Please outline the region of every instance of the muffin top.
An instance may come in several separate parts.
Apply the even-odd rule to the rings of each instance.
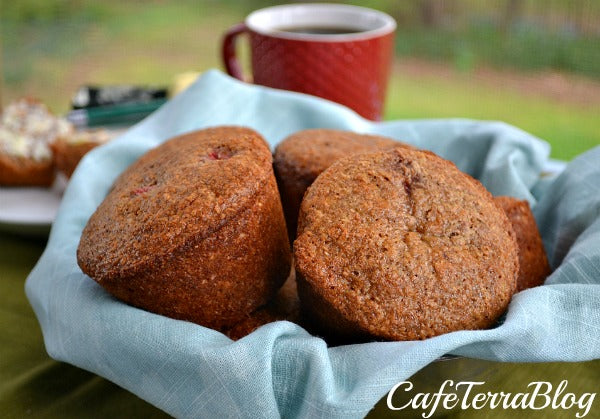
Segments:
[[[0,152],[13,158],[30,159],[37,162],[52,160],[51,144],[61,135],[68,135],[73,132],[73,127],[67,120],[54,116],[45,105],[34,99],[25,98],[9,103],[0,116]]]
[[[491,326],[505,310],[515,289],[518,267],[517,247],[514,234],[504,212],[494,203],[491,195],[479,182],[458,170],[454,164],[431,153],[403,148],[352,156],[339,160],[321,174],[308,190],[302,203],[295,249],[296,266],[300,279],[307,282],[319,304],[323,302],[356,328],[356,332],[378,338],[397,340],[421,339],[460,329],[477,329]]]
[[[303,173],[313,179],[339,159],[350,155],[399,146],[407,146],[390,138],[331,129],[310,129],[293,133],[278,145],[275,151],[275,165],[279,167],[283,165],[294,167],[298,173]]]
[[[191,246],[218,230],[239,213],[252,205],[254,198],[272,174],[272,160],[270,150],[262,137],[251,129],[239,127],[218,127],[188,133],[169,140],[146,153],[121,174],[104,200],[89,220],[82,234],[78,250],[78,261],[84,272],[95,278],[124,277],[135,274],[140,269],[159,268],[163,258],[184,246]]]

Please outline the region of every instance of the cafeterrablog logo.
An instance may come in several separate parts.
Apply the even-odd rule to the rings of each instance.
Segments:
[[[480,392],[478,387],[485,385],[485,382],[465,381],[454,382],[453,380],[445,380],[436,393],[416,393],[407,401],[395,404],[394,395],[401,392],[412,392],[413,384],[407,380],[396,384],[387,395],[387,405],[389,409],[397,411],[407,409],[423,410],[422,418],[430,418],[439,409],[451,410],[457,408],[464,410],[471,408],[477,410],[485,408],[508,410],[540,410],[544,409],[563,410],[573,410],[577,418],[583,418],[589,413],[597,393],[585,393],[579,396],[571,392],[567,392],[568,380],[562,380],[555,389],[551,382],[537,381],[528,384],[525,392],[511,393],[499,392]]]

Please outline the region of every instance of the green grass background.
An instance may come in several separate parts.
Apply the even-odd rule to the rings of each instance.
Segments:
[[[70,97],[78,86],[85,83],[134,83],[159,85],[170,84],[176,74],[221,67],[219,48],[221,34],[231,25],[242,20],[249,10],[276,2],[256,0],[245,2],[207,0],[159,1],[22,0],[17,2],[3,2],[0,17],[0,33],[2,41],[3,102],[25,95],[37,96],[58,113],[68,110]],[[467,0],[456,3],[472,9],[472,14],[463,16],[460,25],[429,28],[411,18],[416,2],[387,2],[371,0],[366,2],[354,2],[384,9],[395,15],[400,24],[397,36],[397,60],[413,56],[445,62],[453,71],[453,76],[415,75],[393,70],[385,115],[385,119],[459,117],[506,121],[552,143],[552,157],[568,160],[600,143],[600,100],[588,105],[554,100],[484,83],[473,76],[473,70],[479,65],[509,68],[535,76],[535,72],[550,69],[600,80],[600,34],[577,35],[563,30],[543,31],[539,25],[528,26],[520,20],[508,35],[484,15],[485,7]],[[548,4],[560,13],[568,3],[554,0]],[[586,12],[600,14],[600,7],[586,1]],[[523,19],[533,19],[530,7],[524,11]],[[529,0],[524,5],[540,3]]]
[[[385,119],[436,117],[437,118],[465,117],[477,119],[506,121],[547,141],[552,145],[551,157],[567,160],[600,144],[600,109],[567,105],[529,96],[525,96],[515,91],[473,83],[470,77],[455,78],[449,80],[433,77],[422,77],[417,80],[396,76],[391,79],[387,102]]]

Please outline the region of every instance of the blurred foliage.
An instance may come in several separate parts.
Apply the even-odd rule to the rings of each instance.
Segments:
[[[108,0],[104,1],[86,0],[0,0],[0,35],[3,79],[7,86],[23,84],[35,77],[39,77],[40,68],[55,66],[47,70],[58,72],[65,72],[63,68],[58,68],[53,61],[60,60],[65,68],[70,61],[91,51],[106,48],[118,48],[120,36],[123,40],[123,48],[127,48],[137,40],[136,47],[153,48],[152,42],[158,37],[162,42],[157,45],[164,48],[164,44],[169,41],[169,34],[180,22],[188,29],[196,22],[204,21],[203,15],[210,14],[211,6],[218,7],[219,1],[215,0],[154,1],[132,0]],[[106,62],[98,62],[99,67],[106,65]]]
[[[595,38],[589,37],[575,38],[546,33],[531,27],[515,30],[508,37],[491,25],[484,24],[470,26],[462,31],[448,30],[441,34],[426,28],[418,27],[398,31],[396,38],[397,54],[401,56],[416,56],[432,59],[453,62],[458,70],[469,70],[479,63],[497,67],[510,67],[531,70],[549,69],[575,73],[600,79],[600,37]]]
[[[414,56],[450,62],[460,71],[467,71],[479,64],[501,67],[511,67],[529,70],[550,69],[570,72],[600,79],[600,0],[412,0],[394,1],[372,0],[327,0],[331,2],[352,4],[382,10],[393,16],[398,23],[396,38],[397,54],[401,56]],[[242,3],[226,0],[229,5],[238,4],[246,13],[257,8],[270,6],[281,2],[266,0],[250,0]]]
[[[451,0],[410,0],[396,1],[374,0],[327,0],[331,2],[354,4],[382,10],[390,14],[397,20],[396,50],[398,56],[414,56],[451,63],[458,70],[467,72],[479,65],[532,70],[548,69],[574,73],[600,79],[600,1],[596,0]],[[106,24],[116,31],[122,30],[118,16],[142,10],[155,10],[158,15],[153,17],[146,14],[139,20],[128,20],[145,36],[157,21],[161,20],[160,9],[168,11],[162,18],[185,19],[185,16],[167,15],[169,11],[196,11],[195,17],[202,17],[202,9],[225,8],[242,18],[252,10],[281,3],[274,0],[250,0],[242,2],[231,0],[155,0],[151,1],[133,0],[0,0],[0,34],[4,48],[5,78],[8,82],[17,82],[30,74],[27,52],[33,54],[42,51],[59,56],[67,57],[81,52],[85,45],[72,40],[82,38],[95,27]],[[13,57],[12,51],[23,50]]]
[[[406,118],[467,117],[482,119],[499,119],[518,126],[553,143],[553,157],[569,158],[599,143],[597,110],[587,106],[529,97],[521,92],[481,83],[474,76],[479,65],[534,70],[559,70],[600,79],[600,0],[397,0],[350,0],[345,2],[382,10],[394,16],[398,23],[396,42],[397,56],[414,56],[442,62],[459,71],[442,76],[394,72],[386,109],[387,119]],[[170,82],[177,73],[220,67],[219,44],[223,32],[253,10],[281,3],[273,0],[146,0],[0,0],[0,36],[4,85],[1,92],[4,102],[23,95],[33,95],[41,99],[57,112],[64,112],[68,107],[71,94],[82,84],[91,82],[100,84],[121,83],[161,84]],[[246,42],[240,42],[242,57],[248,55]]]
[[[0,17],[5,21],[18,22],[23,24],[45,22],[54,22],[64,20],[70,20],[74,18],[92,21],[104,18],[110,14],[111,8],[105,2],[88,0],[2,0],[0,3]]]

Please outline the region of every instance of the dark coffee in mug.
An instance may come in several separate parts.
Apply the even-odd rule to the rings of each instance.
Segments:
[[[346,34],[350,34],[357,33],[365,31],[363,30],[351,27],[334,27],[312,26],[307,26],[305,27],[281,27],[276,29],[277,31],[304,34],[334,35]]]

